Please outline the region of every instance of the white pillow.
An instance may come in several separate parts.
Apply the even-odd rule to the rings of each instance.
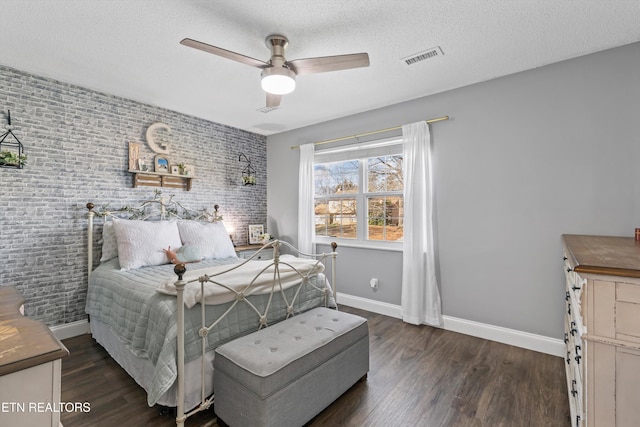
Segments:
[[[117,257],[118,255],[118,249],[116,236],[115,231],[113,225],[113,221],[108,221],[104,223],[102,233],[102,238],[103,242],[102,247],[102,252],[100,262],[105,262]]]
[[[152,221],[130,220],[113,220],[117,242],[119,262],[122,270],[136,269],[141,267],[167,264],[169,260],[163,249],[170,247],[174,252],[182,246],[176,221]]]
[[[187,220],[178,222],[178,227],[183,244],[199,248],[201,256],[206,259],[213,258],[219,259],[233,257],[237,257],[233,244],[225,227],[222,222],[208,223]]]

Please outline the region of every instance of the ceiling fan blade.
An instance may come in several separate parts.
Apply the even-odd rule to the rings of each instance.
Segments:
[[[184,38],[180,43],[180,44],[219,56],[261,69],[272,66],[269,63],[231,51],[214,46],[188,38]]]
[[[301,59],[286,62],[286,65],[290,67],[297,75],[311,74],[349,69],[353,68],[366,67],[370,65],[369,58],[367,53],[351,54]]]
[[[266,94],[266,106],[271,108],[275,108],[279,106],[281,102],[283,96],[282,95],[278,95],[267,93]]]

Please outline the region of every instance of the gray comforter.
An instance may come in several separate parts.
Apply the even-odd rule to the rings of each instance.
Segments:
[[[176,307],[176,297],[155,292],[159,285],[169,278],[177,278],[173,272],[173,264],[120,271],[117,258],[102,264],[91,273],[88,289],[86,311],[90,316],[106,323],[136,357],[149,359],[155,367],[152,383],[148,389],[148,404],[153,406],[175,381],[177,376],[176,349],[177,336]],[[237,305],[208,335],[208,349],[212,350],[223,343],[257,330],[258,315],[245,303]],[[201,308],[199,304],[185,311],[185,363],[201,356],[201,341],[197,334],[200,323]],[[294,306],[297,313],[325,304],[325,295],[309,284],[304,284]],[[274,296],[269,311],[269,323],[282,320],[286,317],[286,306],[281,297]],[[227,310],[231,303],[216,305],[206,305],[207,325],[211,323]],[[270,295],[255,295],[247,297],[262,313]],[[206,260],[198,264],[199,268],[238,262],[233,257],[225,260]],[[288,300],[292,299],[298,287],[294,287],[284,290]],[[328,306],[335,307],[334,299],[330,296]],[[318,280],[317,287],[325,287],[324,280]]]

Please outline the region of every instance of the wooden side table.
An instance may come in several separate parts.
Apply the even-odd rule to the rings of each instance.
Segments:
[[[0,406],[0,425],[5,426],[38,427],[43,426],[60,427],[61,379],[61,358],[66,357],[69,353],[65,347],[43,323],[23,316],[20,310],[25,301],[14,286],[0,286]]]
[[[239,258],[247,259],[254,255],[263,245],[258,244],[256,245],[250,245],[238,246],[234,248]],[[273,259],[273,248],[267,248],[260,253],[254,260],[260,259],[264,260],[269,259]]]

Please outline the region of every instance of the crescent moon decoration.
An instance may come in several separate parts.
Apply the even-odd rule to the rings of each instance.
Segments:
[[[160,129],[164,129],[170,133],[171,129],[168,125],[159,122],[151,125],[147,128],[146,133],[146,140],[148,144],[152,151],[159,154],[169,154],[169,143],[164,141],[157,143],[155,142],[153,134],[155,130]]]

